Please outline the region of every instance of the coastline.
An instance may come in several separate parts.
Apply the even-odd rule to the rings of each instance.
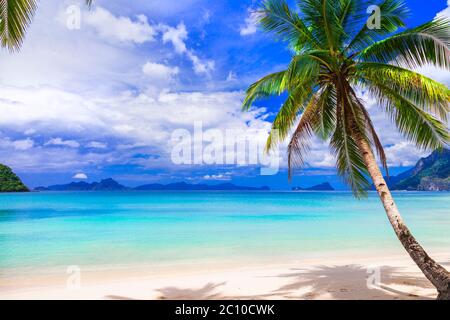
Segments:
[[[81,271],[80,287],[70,284],[70,275],[62,269],[57,272],[45,274],[0,278],[0,299],[170,299],[349,299],[435,299],[436,291],[405,253],[399,252],[395,254],[371,257],[367,254],[333,257],[331,256],[279,263],[247,265],[243,263],[188,265],[180,265],[169,268],[153,268],[147,265],[139,265],[124,268],[100,269],[94,267]],[[450,252],[433,252],[433,257],[447,267],[450,267]]]

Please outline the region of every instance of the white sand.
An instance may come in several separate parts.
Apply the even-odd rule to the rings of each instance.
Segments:
[[[406,254],[395,256],[371,258],[345,257],[331,260],[327,259],[291,262],[285,265],[231,266],[202,265],[181,267],[174,270],[161,270],[143,267],[129,268],[117,270],[82,270],[80,287],[67,287],[68,275],[63,271],[49,274],[11,277],[0,276],[0,299],[434,299],[437,293]],[[450,253],[444,254],[432,254],[434,258],[449,268]]]

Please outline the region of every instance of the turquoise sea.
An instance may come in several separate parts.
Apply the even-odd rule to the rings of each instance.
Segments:
[[[169,192],[43,192],[39,193],[0,194],[0,275],[8,270],[36,270],[67,265],[98,266],[123,266],[143,263],[165,265],[188,262],[217,261],[265,261],[280,262],[285,260],[327,254],[337,257],[343,253],[386,251],[400,252],[401,248],[395,237],[376,194],[372,193],[368,199],[356,200],[348,192]],[[450,252],[450,193],[430,193],[402,192],[395,195],[399,208],[414,234],[425,247]]]

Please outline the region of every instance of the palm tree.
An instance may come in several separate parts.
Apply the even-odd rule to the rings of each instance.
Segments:
[[[337,171],[349,185],[357,198],[365,196],[370,185],[369,176],[372,180],[385,209],[388,218],[398,238],[410,256],[438,291],[438,299],[450,299],[450,273],[432,259],[412,235],[402,218],[375,158],[373,148],[377,153],[381,164],[387,169],[385,152],[363,102],[357,95],[357,89],[364,89],[373,96],[402,133],[419,147],[426,149],[442,149],[450,143],[450,137],[446,124],[450,98],[450,90],[443,84],[410,70],[425,65],[432,65],[450,70],[450,23],[448,19],[440,18],[408,30],[396,32],[400,28],[405,26],[404,20],[408,12],[403,0],[378,0],[381,13],[380,29],[370,29],[366,22],[368,18],[367,9],[375,1],[355,0],[297,0],[298,12],[292,10],[284,0],[265,0],[258,11],[260,24],[264,30],[274,33],[279,39],[287,42],[292,54],[292,58],[286,70],[267,75],[250,86],[247,90],[242,110],[248,110],[256,99],[282,93],[287,97],[275,117],[266,147],[268,151],[291,134],[288,150],[289,178],[294,166],[302,165],[313,135],[328,142],[336,160]]]
[[[1,47],[9,49],[11,51],[17,51],[21,48],[25,35],[26,31],[31,23],[37,8],[37,0],[0,0],[0,39]],[[93,0],[84,0],[89,7],[92,5]]]

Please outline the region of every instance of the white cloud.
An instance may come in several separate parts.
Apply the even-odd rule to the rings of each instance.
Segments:
[[[388,166],[411,166],[415,165],[419,158],[423,157],[429,154],[429,152],[417,149],[413,143],[405,141],[402,141],[398,143],[386,148],[385,149],[386,156],[388,160]]]
[[[226,175],[220,174],[214,175],[214,174],[212,175],[204,175],[203,178],[205,180],[231,180],[231,177]]]
[[[99,35],[105,39],[116,40],[123,42],[133,42],[139,44],[150,41],[154,41],[154,39],[156,32],[153,27],[149,24],[146,16],[141,14],[136,16],[136,20],[134,21],[127,17],[116,17],[108,11],[100,7],[97,7],[92,11],[85,13],[85,22],[86,24],[95,28]]]
[[[71,178],[76,179],[84,180],[89,178],[88,177],[85,173],[77,173]]]
[[[33,135],[35,132],[36,134],[36,130],[32,128],[31,128],[29,129],[28,129],[24,131],[24,135]]]
[[[188,58],[190,59],[193,64],[194,72],[198,74],[208,74],[215,69],[215,62],[212,60],[207,60],[203,61],[191,51],[188,51],[187,54]]]
[[[253,34],[257,32],[257,25],[260,15],[259,13],[253,10],[249,9],[248,11],[248,15],[245,20],[245,25],[240,28],[240,35],[243,36],[247,36]]]
[[[177,67],[172,67],[161,64],[151,62],[147,62],[142,68],[143,73],[150,79],[154,81],[158,81],[169,82],[174,79],[172,78],[175,76],[179,73],[179,68]]]
[[[112,41],[99,36],[95,30],[87,25],[84,18],[86,13],[82,11],[82,24],[80,30],[71,30],[66,27],[66,14],[67,2],[55,0],[41,1],[37,12],[20,52],[11,54],[4,50],[0,52],[0,83],[15,86],[25,87],[46,86],[54,88],[69,88],[73,91],[80,91],[94,93],[116,92],[132,85],[137,88],[141,87],[142,72],[140,66],[150,59],[161,60],[161,53],[155,50],[148,50],[145,56],[138,54],[138,46],[126,46],[118,40]],[[147,45],[153,46],[154,42]]]
[[[239,92],[196,92],[177,85],[167,86],[177,75],[183,72],[182,63],[177,67],[170,64],[171,59],[183,57],[191,61],[194,72],[207,75],[215,69],[214,61],[202,59],[203,54],[191,47],[187,28],[184,22],[172,27],[165,24],[153,25],[142,15],[135,18],[124,17],[101,8],[92,10],[88,15],[98,15],[99,20],[94,21],[84,20],[81,30],[71,31],[53,17],[65,11],[65,6],[61,1],[49,0],[42,3],[20,53],[13,55],[3,52],[0,61],[0,111],[4,116],[0,117],[0,127],[3,132],[13,132],[10,138],[3,138],[0,147],[0,160],[15,164],[16,168],[25,168],[29,171],[50,169],[78,171],[87,166],[101,166],[132,163],[144,167],[171,166],[168,156],[170,133],[176,128],[192,129],[193,121],[202,120],[205,128],[232,129],[268,129],[270,124],[262,114],[262,110],[246,113],[239,111],[243,94]],[[368,100],[368,105],[383,143],[390,146],[388,156],[391,165],[405,165],[409,163],[419,154],[403,144],[403,140],[372,100]],[[307,159],[309,167],[334,167],[334,159],[329,153],[327,145],[314,141],[314,145]],[[135,152],[161,155],[161,159],[131,159]],[[250,12],[241,31],[244,35],[254,33]],[[128,3],[135,8],[126,12],[146,12],[136,5]],[[148,87],[157,83],[157,88],[150,94]],[[232,81],[236,74],[229,72],[227,79]],[[145,46],[123,45],[145,43]],[[185,92],[171,92],[175,88]],[[58,145],[67,148],[55,148],[51,146]],[[167,47],[162,46],[161,42],[168,43]],[[432,76],[438,76],[432,70]],[[246,75],[239,73],[240,78]],[[107,8],[119,7],[112,5]]]
[[[34,144],[35,144],[34,141],[29,138],[24,139],[20,140],[11,140],[11,139],[7,137],[5,138],[0,138],[0,143],[2,147],[7,148],[12,148],[15,150],[21,151],[25,151],[30,149],[33,148]]]
[[[204,130],[215,128],[224,132],[228,129],[245,130],[269,130],[270,123],[261,118],[254,119],[265,110],[256,110],[246,113],[240,112],[242,92],[212,92],[208,93],[194,92],[163,92],[156,96],[150,96],[146,94],[122,94],[114,96],[100,97],[86,96],[48,88],[21,88],[5,87],[0,85],[0,97],[8,96],[8,100],[0,99],[0,112],[9,116],[0,118],[0,127],[5,130],[22,133],[32,125],[39,137],[48,142],[30,149],[26,156],[21,153],[11,153],[6,149],[0,153],[0,161],[9,157],[18,168],[53,169],[82,168],[86,165],[101,165],[134,163],[144,167],[171,167],[170,152],[172,147],[170,140],[173,130],[181,128],[192,131],[194,122],[202,120]],[[159,157],[133,158],[135,153],[155,154]],[[103,150],[99,154],[95,147],[103,147],[98,141],[108,144],[108,153]],[[91,148],[88,153],[80,145]],[[52,146],[61,146],[66,148],[52,148]]]
[[[176,28],[166,25],[161,25],[160,27],[163,32],[163,36],[162,38],[164,43],[171,42],[174,48],[177,53],[182,54],[186,52],[187,48],[185,42],[188,38],[188,34],[184,22],[180,22]]]
[[[450,72],[448,72],[448,70],[440,68],[430,65],[426,66],[423,66],[416,69],[415,71],[433,79],[440,82],[445,84],[450,87]]]
[[[13,142],[14,148],[17,150],[26,150],[31,149],[34,145],[34,141],[28,138],[27,139],[21,140],[17,140]]]
[[[437,18],[444,18],[442,17],[450,18],[450,0],[447,0],[447,3],[448,7],[442,11],[437,14],[436,17]]]
[[[185,24],[181,21],[176,28],[166,25],[160,25],[159,27],[163,34],[162,38],[164,43],[171,42],[177,54],[185,54],[189,60],[193,63],[193,68],[195,73],[200,74],[208,74],[215,69],[215,62],[212,60],[207,60],[203,61],[197,56],[193,50],[188,49],[185,42],[188,37],[188,35]]]
[[[58,146],[63,146],[73,148],[78,148],[80,145],[77,141],[73,140],[62,140],[64,139],[57,137],[59,138],[53,138],[49,140],[49,141],[44,144],[47,146],[51,145]]]
[[[106,143],[95,141],[91,141],[93,142],[90,142],[85,146],[89,148],[100,149],[106,149],[108,146],[108,144]]]

